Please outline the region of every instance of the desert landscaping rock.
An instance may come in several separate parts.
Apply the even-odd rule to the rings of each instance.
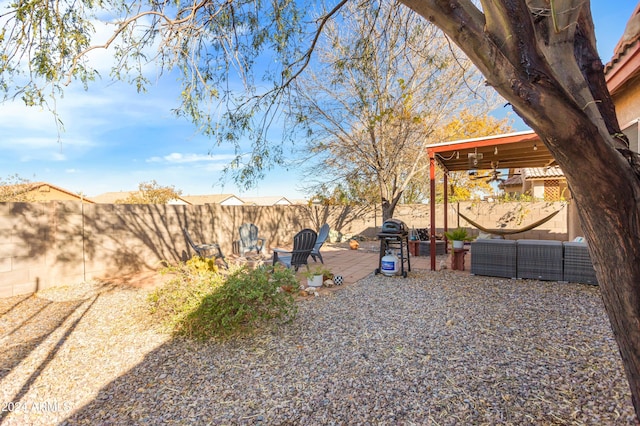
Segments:
[[[518,425],[529,424],[637,425],[619,353],[597,287],[575,284],[487,278],[450,272],[412,271],[407,279],[375,275],[318,297],[300,299],[299,314],[293,323],[278,324],[253,336],[225,342],[194,342],[169,336],[147,320],[146,299],[149,290],[90,284],[0,300],[0,327],[2,423],[8,425],[95,424],[306,424],[310,425],[369,424],[430,424],[437,425],[492,424]]]

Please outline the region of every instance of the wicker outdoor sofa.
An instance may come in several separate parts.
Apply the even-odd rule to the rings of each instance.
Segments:
[[[539,240],[513,240],[491,239],[478,239],[470,244],[471,256],[471,274],[499,277],[574,282],[597,285],[597,281],[586,243]]]

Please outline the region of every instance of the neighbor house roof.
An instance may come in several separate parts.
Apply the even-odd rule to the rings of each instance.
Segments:
[[[640,2],[636,7],[629,20],[622,36],[615,48],[613,56],[610,61],[604,68],[605,75],[609,91],[613,94],[621,87],[639,74],[640,66]]]
[[[240,205],[245,204],[243,200],[232,194],[209,194],[207,195],[188,195],[181,197],[184,199],[194,205],[214,204],[229,205]]]
[[[136,190],[137,191],[127,191],[107,192],[94,197],[93,198],[94,201],[99,204],[114,204],[118,201],[121,201],[126,199],[133,195],[139,194],[141,192]],[[189,201],[179,196],[178,198],[169,202],[168,204],[191,204]]]
[[[523,182],[522,176],[520,174],[511,176],[500,184],[501,187],[514,186],[522,186]]]
[[[543,167],[525,168],[522,170],[522,174],[525,179],[552,179],[563,178],[564,174],[559,166],[552,166],[548,167]]]
[[[113,204],[119,200],[123,200],[136,193],[139,191],[119,191],[117,192],[108,192],[98,195],[93,198],[96,203],[103,204]]]
[[[292,204],[297,205],[308,205],[309,201],[310,200],[302,199],[294,199],[290,200]]]
[[[57,201],[80,200],[87,203],[94,203],[94,200],[86,197],[74,192],[52,184],[47,182],[30,182],[26,183],[10,185],[5,185],[5,187],[10,188],[17,194],[29,193],[33,196],[33,201],[39,202],[46,201]],[[56,195],[57,191],[60,195]]]
[[[287,205],[291,205],[294,204],[285,197],[279,196],[266,196],[264,197],[243,197],[245,204],[260,206]]]
[[[521,186],[525,180],[542,180],[566,178],[559,166],[551,166],[549,167],[536,167],[517,169],[510,173],[514,173],[507,179],[503,181],[500,185],[502,187]]]

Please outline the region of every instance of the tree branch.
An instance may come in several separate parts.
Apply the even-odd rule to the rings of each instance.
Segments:
[[[327,23],[349,0],[341,0],[332,10],[320,18],[320,23],[315,32],[309,48],[302,57],[302,58],[292,63],[292,66],[302,62],[302,64],[298,70],[288,79],[284,81],[281,87],[287,87],[306,69],[310,62],[312,54],[316,46],[324,28]]]

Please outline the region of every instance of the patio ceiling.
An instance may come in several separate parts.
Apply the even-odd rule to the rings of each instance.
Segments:
[[[510,169],[534,167],[545,167],[551,165],[555,160],[537,135],[532,131],[515,133],[435,144],[427,147],[430,161],[430,199],[435,200],[435,162],[448,171],[489,170],[493,168],[500,169]],[[431,202],[430,211],[430,236],[431,270],[436,270],[436,223],[435,218],[436,212],[435,203]],[[447,191],[444,190],[444,231],[448,230],[448,202]],[[443,182],[444,188],[447,188],[447,174],[445,174]]]
[[[531,131],[457,141],[436,144],[426,147],[430,157],[434,159],[447,171],[488,170],[492,169],[492,163],[498,163],[497,168],[502,169],[533,167],[545,167],[551,165],[554,161],[550,153],[535,132]],[[477,164],[473,162],[475,157]]]

